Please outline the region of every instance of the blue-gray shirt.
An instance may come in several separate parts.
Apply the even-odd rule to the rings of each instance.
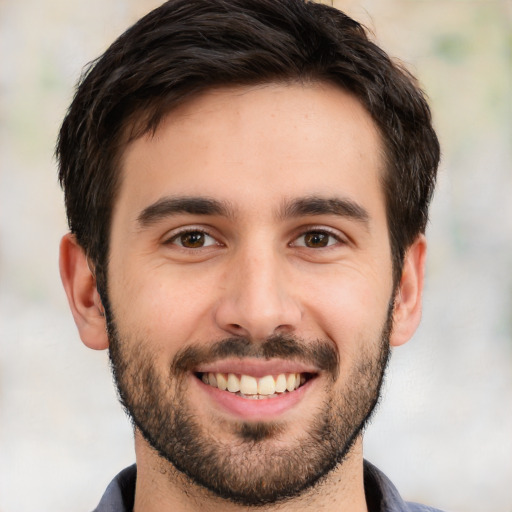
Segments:
[[[369,512],[442,512],[437,509],[423,505],[404,501],[400,496],[396,488],[384,474],[369,462],[365,461],[364,466],[364,480],[366,499]],[[93,512],[132,512],[134,501],[136,477],[136,466],[132,465],[117,475],[107,488],[99,504]]]

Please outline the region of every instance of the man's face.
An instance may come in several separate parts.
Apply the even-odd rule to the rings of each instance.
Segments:
[[[219,495],[246,504],[271,502],[300,493],[333,468],[347,454],[376,402],[387,357],[393,295],[390,248],[381,179],[384,171],[380,138],[371,118],[357,100],[332,85],[279,85],[211,91],[187,103],[167,117],[155,133],[130,143],[123,156],[121,185],[113,214],[108,280],[111,355],[121,395],[145,441],[176,468]]]

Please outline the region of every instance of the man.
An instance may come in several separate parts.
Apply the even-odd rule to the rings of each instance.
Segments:
[[[120,398],[134,425],[136,465],[122,472],[109,486],[96,511],[149,511],[242,510],[253,507],[284,510],[416,511],[433,509],[404,502],[386,477],[362,457],[362,433],[377,402],[390,348],[407,342],[420,322],[426,244],[424,235],[440,152],[427,105],[413,78],[390,61],[384,52],[369,41],[361,25],[331,7],[300,0],[171,0],[152,12],[123,34],[85,74],[62,126],[57,149],[71,233],[62,239],[60,261],[62,279],[82,341],[92,349],[108,349]]]

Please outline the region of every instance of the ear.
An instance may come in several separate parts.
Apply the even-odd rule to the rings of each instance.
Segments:
[[[393,327],[390,339],[391,346],[399,346],[405,343],[412,337],[420,322],[422,310],[422,297],[424,278],[424,272],[426,253],[426,241],[425,236],[421,234],[408,249],[405,255],[401,279],[396,292],[393,314]]]
[[[59,265],[61,278],[75,322],[77,326],[81,339],[86,346],[93,349],[100,350],[108,348],[108,338],[106,330],[106,322],[100,297],[96,287],[96,279],[90,268],[84,251],[73,235],[67,234],[61,239]]]

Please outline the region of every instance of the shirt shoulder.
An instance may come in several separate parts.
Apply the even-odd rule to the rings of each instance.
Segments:
[[[410,512],[443,512],[442,510],[428,506],[422,504],[411,502],[406,502],[407,507],[408,505],[407,511]]]
[[[404,501],[396,488],[386,475],[366,460],[364,462],[364,482],[366,499],[368,506],[369,512],[442,512],[441,510],[421,504]]]
[[[136,476],[136,465],[134,464],[120,472],[112,481],[107,488],[98,505],[92,512],[131,512],[133,509],[135,492]]]

